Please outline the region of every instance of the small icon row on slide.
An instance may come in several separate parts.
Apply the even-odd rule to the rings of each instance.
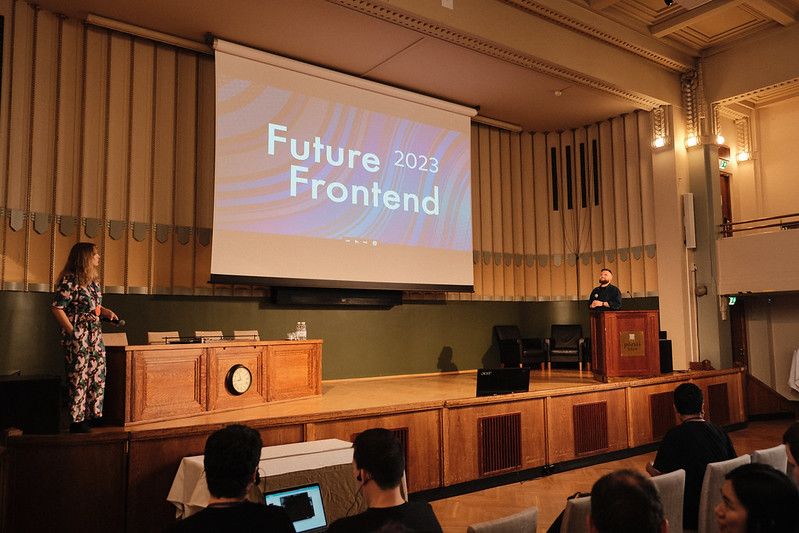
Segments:
[[[356,239],[345,238],[345,243],[347,243],[359,245],[370,245],[375,247],[378,245],[378,241],[374,240],[370,240]]]

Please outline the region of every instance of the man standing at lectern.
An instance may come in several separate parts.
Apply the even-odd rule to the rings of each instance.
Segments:
[[[600,271],[599,285],[592,290],[589,300],[589,306],[591,310],[619,310],[621,307],[621,292],[616,286],[612,285],[613,275],[610,269],[604,268]]]

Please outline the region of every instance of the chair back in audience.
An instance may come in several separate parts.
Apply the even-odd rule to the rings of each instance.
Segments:
[[[756,463],[767,464],[784,473],[787,473],[787,452],[784,444],[779,444],[781,445],[766,449],[754,451],[751,455],[751,462]]]
[[[591,499],[589,495],[584,497],[573,498],[567,501],[561,526],[560,533],[586,533],[589,531],[588,522],[591,510]]]
[[[722,485],[726,474],[738,467],[751,462],[751,455],[745,455],[732,459],[708,464],[704,476],[699,505],[698,524],[698,533],[717,533],[719,530],[715,516],[715,508],[721,500],[720,491]]]
[[[247,341],[245,340],[259,341],[260,339],[258,330],[234,330],[234,340],[242,340]]]
[[[665,517],[668,520],[670,533],[683,533],[683,509],[685,478],[685,470],[680,469],[669,473],[656,476],[651,479],[657,490],[662,503]]]
[[[489,521],[469,525],[467,529],[467,533],[536,533],[537,521],[538,508],[532,507],[515,514]]]
[[[127,346],[128,344],[127,336],[125,332],[115,332],[111,333],[103,333],[103,339],[104,345],[108,347],[121,346]]]
[[[147,336],[148,340],[148,344],[166,344],[166,339],[171,339],[179,337],[179,331],[148,331]]]

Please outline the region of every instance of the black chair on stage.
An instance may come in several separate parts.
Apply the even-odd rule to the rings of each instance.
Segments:
[[[518,326],[512,325],[499,325],[494,327],[494,332],[500,352],[500,359],[503,367],[517,367],[519,366],[530,367],[535,363],[540,363],[542,368],[547,361],[547,356],[540,338],[522,338]]]
[[[580,371],[584,361],[590,367],[590,360],[586,358],[588,353],[586,340],[583,336],[581,324],[569,324],[567,325],[551,325],[551,337],[545,340],[545,350],[548,363],[576,362]]]

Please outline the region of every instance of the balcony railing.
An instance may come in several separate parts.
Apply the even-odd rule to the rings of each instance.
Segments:
[[[720,224],[720,232],[723,237],[732,237],[735,233],[750,232],[764,233],[779,230],[799,229],[799,213],[774,216],[735,222],[731,221]]]

